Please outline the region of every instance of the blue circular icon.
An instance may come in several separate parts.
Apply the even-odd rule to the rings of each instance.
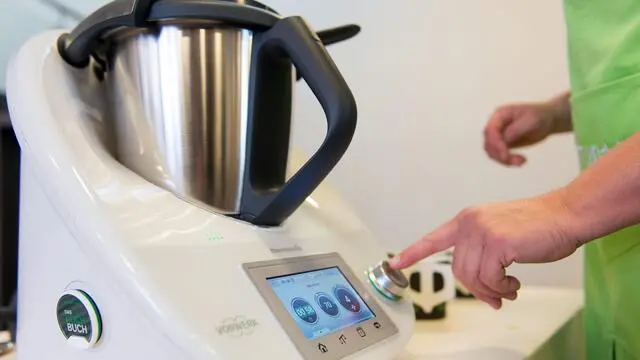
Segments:
[[[324,293],[318,293],[315,297],[316,302],[323,311],[330,316],[334,317],[338,315],[340,311],[336,303],[332,300],[330,296]]]
[[[340,304],[346,309],[354,313],[358,313],[361,309],[360,303],[355,295],[350,291],[346,288],[341,286],[337,286],[334,290],[334,294]]]
[[[306,322],[310,324],[315,324],[318,320],[318,315],[314,308],[312,307],[310,303],[305,300],[301,298],[294,298],[291,302],[292,309],[299,318]]]

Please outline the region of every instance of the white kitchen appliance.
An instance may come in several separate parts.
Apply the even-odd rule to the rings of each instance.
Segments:
[[[300,17],[282,17],[272,9],[255,1],[194,0],[116,1],[103,6],[71,31],[49,31],[30,38],[9,64],[7,90],[12,123],[22,150],[17,351],[17,360],[192,359],[196,360],[267,359],[391,359],[401,354],[413,331],[414,315],[411,301],[402,296],[409,285],[406,278],[383,262],[387,252],[324,179],[346,150],[355,129],[356,103],[324,46],[339,39],[339,31],[313,32]],[[307,82],[327,115],[327,136],[317,152],[308,159],[288,146],[292,95],[297,75]]]

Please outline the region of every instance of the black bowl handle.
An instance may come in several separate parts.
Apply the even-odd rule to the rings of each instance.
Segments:
[[[271,29],[256,36],[253,50],[257,55],[262,51],[284,52],[307,83],[314,94],[318,98],[327,119],[327,132],[324,140],[314,155],[283,185],[279,189],[268,192],[260,192],[253,188],[251,181],[245,181],[240,211],[241,217],[254,224],[261,226],[278,226],[295,211],[326,177],[345,153],[354,135],[357,119],[357,108],[354,96],[318,36],[309,27],[301,17],[294,16],[279,20]],[[251,154],[247,154],[247,162],[246,169],[251,169]]]
[[[355,24],[349,24],[341,26],[327,29],[325,29],[317,32],[317,34],[324,46],[328,46],[351,39],[360,33],[361,27]],[[296,75],[297,80],[300,80],[302,76],[298,71]]]

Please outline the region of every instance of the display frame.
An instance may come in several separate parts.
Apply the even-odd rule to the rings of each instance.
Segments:
[[[272,312],[303,357],[308,360],[319,359],[341,359],[397,335],[399,331],[397,327],[380,304],[375,296],[364,284],[338,253],[323,254],[246,263],[242,265],[246,273]],[[329,268],[337,268],[369,309],[373,312],[374,317],[343,329],[311,340],[307,339],[292,316],[270,284],[268,279],[296,274],[322,270]]]

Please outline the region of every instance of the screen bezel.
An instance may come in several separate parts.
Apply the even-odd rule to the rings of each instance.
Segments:
[[[309,270],[297,273],[294,273],[267,278],[265,279],[270,285],[273,291],[277,293],[270,280],[290,278],[293,277],[306,274],[321,273],[328,270],[336,270],[340,276],[346,283],[348,289],[355,293],[354,295],[363,303],[363,307],[371,313],[372,317],[358,322],[360,324],[372,319],[376,317],[376,314],[362,296],[355,288],[352,283],[344,273],[338,266],[327,267],[319,269]],[[315,341],[323,337],[343,331],[352,326],[356,326],[356,324],[352,324],[345,327],[334,330],[326,334],[312,338],[304,337],[309,341]],[[294,323],[300,328],[299,323],[294,319]],[[278,296],[282,303],[284,301]],[[282,304],[286,309],[286,304]],[[290,313],[291,316],[294,316]]]
[[[375,297],[345,262],[338,253],[324,254],[243,264],[243,268],[275,316],[305,359],[340,359],[387,339],[397,334],[399,330],[382,308]],[[343,329],[314,339],[307,339],[305,335],[271,286],[267,279],[295,274],[320,270],[328,268],[337,268],[361,299],[374,315],[374,317]],[[317,347],[321,344],[328,346],[329,352],[321,353]],[[360,337],[357,328],[363,328],[366,333],[366,337]],[[344,344],[339,341],[340,335],[345,335],[348,341]],[[374,323],[381,325],[374,328]]]

